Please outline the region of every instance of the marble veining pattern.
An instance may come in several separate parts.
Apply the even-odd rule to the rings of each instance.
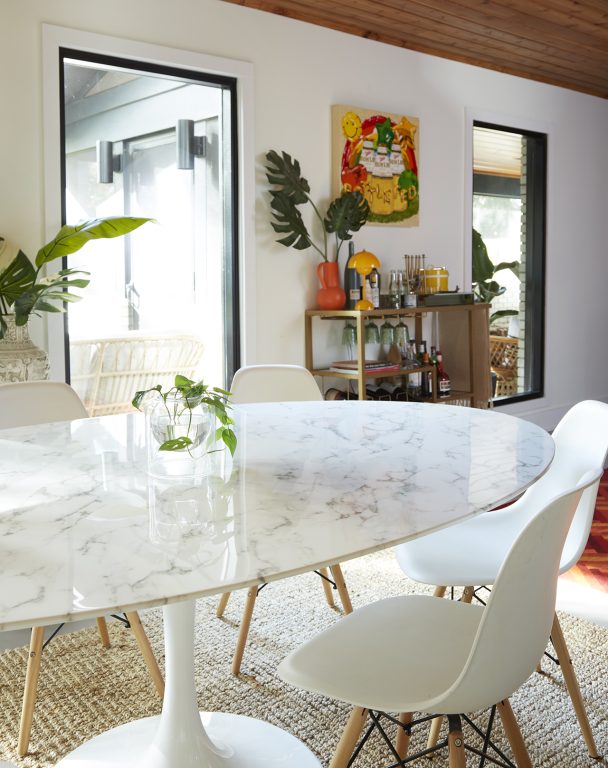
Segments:
[[[239,444],[234,458],[217,453],[203,461],[204,474],[194,479],[168,479],[149,475],[144,416],[132,414],[0,431],[0,629],[78,619],[115,610],[155,605],[195,596],[222,592],[304,571],[382,548],[492,507],[517,495],[545,470],[553,457],[553,441],[545,431],[525,421],[497,413],[443,405],[327,402],[236,406],[234,411]]]

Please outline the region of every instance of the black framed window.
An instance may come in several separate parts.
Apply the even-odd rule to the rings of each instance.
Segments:
[[[473,128],[473,227],[481,236],[489,257],[495,266],[494,280],[490,326],[491,350],[495,405],[543,396],[544,382],[544,312],[547,136],[540,133],[476,121]]]

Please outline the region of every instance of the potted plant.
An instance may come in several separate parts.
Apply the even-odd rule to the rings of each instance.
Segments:
[[[486,246],[481,235],[477,230],[472,229],[472,284],[475,300],[479,302],[491,303],[494,298],[501,295],[506,291],[506,287],[501,285],[493,279],[495,274],[501,270],[510,269],[519,280],[520,261],[504,262],[494,265],[488,254]],[[517,315],[519,311],[510,309],[493,311],[490,316],[490,325],[498,318]]]
[[[310,196],[309,182],[302,176],[299,162],[286,153],[270,150],[266,155],[266,175],[271,188],[271,208],[274,219],[271,224],[275,232],[282,235],[278,240],[282,245],[304,251],[311,247],[318,252],[322,260],[316,269],[322,287],[317,295],[318,306],[322,309],[343,309],[347,297],[339,285],[338,258],[343,241],[352,240],[352,233],[358,231],[367,221],[370,211],[369,206],[363,195],[357,191],[344,192],[329,203],[324,216]],[[314,241],[302,217],[300,206],[311,205],[315,216],[320,224],[323,238],[320,244]],[[328,236],[333,236],[335,245],[333,251],[335,258],[331,259]]]
[[[88,272],[67,268],[46,276],[41,276],[41,272],[48,263],[78,251],[91,240],[103,238],[113,238],[127,234],[151,219],[146,218],[124,217],[107,217],[86,221],[76,225],[64,225],[55,237],[38,251],[34,263],[19,249],[11,249],[4,238],[0,238],[0,340],[7,334],[9,321],[18,327],[26,325],[31,315],[43,312],[65,312],[63,302],[74,302],[82,299],[72,290],[85,288],[89,283]]]
[[[164,392],[160,384],[148,389],[137,391],[132,401],[132,405],[139,410],[145,410],[150,417],[150,430],[159,451],[182,452],[193,458],[197,449],[202,449],[205,443],[209,444],[221,440],[233,456],[236,448],[237,439],[232,429],[233,421],[228,412],[230,393],[220,388],[207,385],[201,380],[196,382],[182,375],[176,375],[173,387]],[[216,419],[220,424],[213,430]]]

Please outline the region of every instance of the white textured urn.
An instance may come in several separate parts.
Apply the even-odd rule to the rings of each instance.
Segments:
[[[30,339],[28,325],[20,326],[15,325],[14,315],[6,315],[5,319],[8,326],[3,339],[0,339],[0,384],[47,379],[49,370],[48,356],[46,352],[36,346]]]

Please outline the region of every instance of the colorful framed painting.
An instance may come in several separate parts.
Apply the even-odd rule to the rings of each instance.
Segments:
[[[419,123],[418,118],[343,105],[334,105],[332,109],[332,127],[334,196],[346,190],[358,190],[364,195],[370,206],[369,223],[406,226],[419,226],[419,167],[418,163]]]

